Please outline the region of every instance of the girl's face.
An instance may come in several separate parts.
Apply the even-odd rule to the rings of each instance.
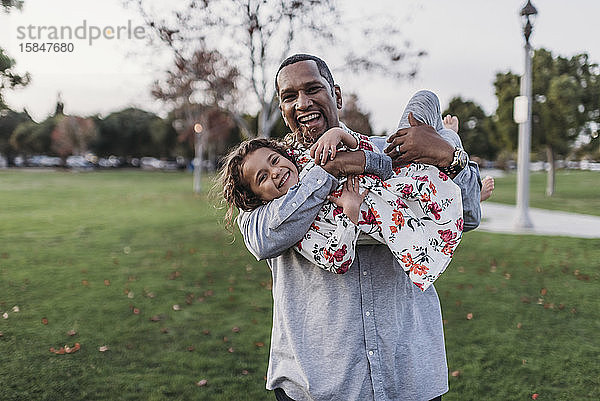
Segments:
[[[248,154],[243,160],[241,170],[242,174],[242,178],[254,194],[258,196],[261,200],[270,201],[286,194],[290,187],[298,183],[298,170],[294,163],[274,150],[269,148],[264,147],[256,150]]]

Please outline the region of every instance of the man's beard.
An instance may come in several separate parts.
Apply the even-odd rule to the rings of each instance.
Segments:
[[[297,128],[291,133],[295,141],[298,142],[304,146],[307,147],[311,146],[323,133],[330,128],[326,128],[324,132],[318,133],[316,128],[312,130],[307,129],[303,124],[298,124]],[[329,127],[328,119],[323,115],[326,124],[324,126]]]

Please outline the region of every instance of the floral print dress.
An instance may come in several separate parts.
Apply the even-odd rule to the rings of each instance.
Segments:
[[[394,169],[392,177],[384,181],[374,175],[360,175],[361,192],[365,189],[370,189],[361,206],[358,225],[354,224],[343,212],[341,208],[330,202],[325,203],[309,230],[295,248],[298,252],[323,269],[339,274],[345,273],[354,261],[356,244],[359,234],[363,232],[387,246],[413,283],[423,291],[428,288],[447,267],[462,236],[463,226],[461,192],[458,186],[445,174],[433,166],[415,163]],[[297,144],[289,151],[301,169],[300,178],[315,165],[309,155],[309,149]],[[342,127],[359,141],[359,149],[376,151],[368,138]],[[332,196],[340,196],[344,179]]]

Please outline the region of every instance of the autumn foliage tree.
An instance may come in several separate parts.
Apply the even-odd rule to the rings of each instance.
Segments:
[[[397,19],[386,23],[385,16],[377,16],[377,25],[367,16],[352,20],[340,10],[335,1],[329,0],[284,1],[280,0],[193,0],[167,14],[151,10],[151,5],[141,0],[130,0],[138,9],[159,42],[164,44],[181,60],[192,60],[197,49],[216,50],[239,71],[238,87],[243,88],[243,108],[231,109],[236,115],[236,121],[244,131],[250,133],[251,129],[240,116],[249,111],[248,107],[259,107],[257,130],[253,135],[269,136],[279,117],[278,102],[274,88],[274,78],[277,66],[298,43],[305,48],[321,43],[328,45],[327,52],[336,49],[344,58],[343,67],[357,71],[383,72],[394,78],[413,76],[416,72],[416,64],[412,62],[426,53],[413,49],[397,28]],[[357,46],[348,37],[349,32],[359,35],[363,43]]]
[[[51,134],[52,143],[51,148],[63,159],[70,155],[84,155],[89,149],[90,145],[97,135],[97,131],[94,122],[91,118],[84,118],[76,116],[64,116],[59,120]]]
[[[222,153],[227,146],[232,129],[241,118],[234,112],[238,99],[238,95],[236,83],[239,76],[238,70],[234,67],[216,50],[196,49],[189,60],[176,54],[174,65],[166,74],[166,79],[155,81],[152,91],[153,96],[172,108],[171,114],[178,132],[178,142],[183,143],[188,143],[192,149],[195,144],[195,134],[194,127],[199,123],[202,130],[200,140],[208,154],[208,158],[214,162],[217,153]],[[244,121],[243,126],[247,126]]]

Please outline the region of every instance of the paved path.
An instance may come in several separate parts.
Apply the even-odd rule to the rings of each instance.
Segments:
[[[551,235],[556,236],[565,236],[585,238],[600,238],[600,216],[595,216],[564,212],[533,208],[529,208],[529,215],[533,225],[533,230],[520,231],[514,230],[514,224],[516,213],[515,206],[496,203],[487,201],[481,203],[482,211],[482,220],[478,230],[484,231],[517,234]]]

